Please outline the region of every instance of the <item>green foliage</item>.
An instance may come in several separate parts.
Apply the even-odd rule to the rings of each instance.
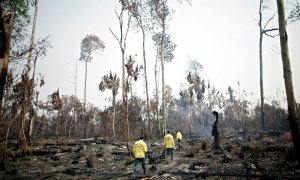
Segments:
[[[199,74],[203,69],[203,66],[199,63],[197,58],[192,59],[189,55],[188,59],[188,63],[187,61],[188,67],[187,66],[188,70],[186,71],[191,73],[191,78],[196,79]]]
[[[171,39],[171,35],[169,35],[165,34],[163,48],[163,55],[164,61],[169,62],[170,62],[174,59],[174,55],[173,53],[177,45],[173,43]],[[156,47],[157,58],[161,59],[161,55],[160,50],[161,52],[161,44],[163,36],[163,33],[160,32],[153,35],[152,38],[154,42],[154,46]]]
[[[165,26],[167,23],[171,18],[171,16],[174,12],[174,11],[170,9],[167,5],[167,0],[150,0],[148,1],[148,5],[150,8],[150,13],[153,20],[152,22],[154,27],[154,28],[159,27]]]
[[[12,12],[14,15],[14,24],[11,37],[12,41],[12,48],[16,50],[17,49],[18,49],[23,46],[24,41],[28,36],[27,32],[27,28],[30,24],[29,8],[25,1],[23,0],[5,0],[0,2],[1,7],[2,7],[7,11]]]
[[[88,35],[82,40],[81,45],[81,50],[80,61],[84,61],[91,62],[92,59],[91,54],[93,52],[98,50],[102,51],[105,47],[104,43],[98,36],[94,35]]]
[[[115,72],[114,76],[110,70],[110,73],[106,75],[105,74],[102,78],[102,80],[99,85],[99,90],[101,91],[105,91],[105,89],[111,89],[113,93],[113,95],[116,95],[118,93],[118,89],[120,85],[120,78],[118,77],[117,76]]]

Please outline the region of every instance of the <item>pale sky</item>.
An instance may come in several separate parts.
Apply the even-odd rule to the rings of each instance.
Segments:
[[[198,59],[203,66],[206,75],[202,74],[202,76],[209,79],[211,85],[215,87],[224,94],[229,86],[238,91],[238,80],[241,90],[245,90],[248,94],[246,98],[255,102],[260,98],[259,83],[259,62],[258,49],[259,41],[258,12],[259,0],[193,0],[192,5],[178,3],[176,0],[169,0],[169,5],[175,12],[167,30],[177,47],[174,53],[176,58],[170,63],[166,63],[165,70],[166,85],[170,85],[174,96],[178,97],[181,84],[186,83],[186,73],[188,56]],[[46,100],[48,95],[59,88],[61,95],[75,95],[75,75],[76,63],[78,68],[77,97],[83,100],[84,92],[84,63],[79,61],[81,40],[88,34],[94,34],[104,41],[106,47],[102,54],[94,54],[92,62],[88,64],[87,95],[87,101],[101,108],[110,104],[106,99],[111,97],[111,91],[99,92],[98,87],[102,77],[110,71],[115,72],[121,77],[121,53],[117,42],[110,32],[109,28],[119,35],[118,21],[115,15],[115,9],[119,10],[119,0],[47,0],[41,0],[39,6],[38,22],[36,31],[38,39],[50,35],[50,42],[53,48],[49,49],[46,57],[37,63],[37,72],[45,76],[45,84],[40,90],[40,99]],[[265,36],[263,46],[265,98],[270,99],[276,99],[279,91],[278,98],[282,101],[284,86],[281,57],[279,53],[279,37],[271,38]],[[290,57],[292,68],[295,96],[298,104],[300,100],[300,73],[300,53],[299,49],[300,41],[299,31],[300,27],[300,21],[287,26],[289,38]],[[142,56],[142,35],[133,30],[129,34],[128,40],[127,55],[137,54],[136,59],[140,65],[143,61]],[[151,36],[148,37],[146,50],[150,98],[154,89],[154,71],[155,53],[152,43]],[[145,99],[146,97],[142,91],[144,79],[140,78],[138,83],[132,88]],[[270,7],[270,12],[275,12],[276,4]]]

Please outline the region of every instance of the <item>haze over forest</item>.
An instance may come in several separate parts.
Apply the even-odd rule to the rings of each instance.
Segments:
[[[200,0],[189,3],[176,1],[168,1],[169,6],[174,11],[166,32],[171,35],[172,42],[177,45],[174,51],[174,59],[165,66],[166,85],[172,87],[172,96],[179,97],[180,90],[189,87],[186,79],[189,59],[195,59],[204,67],[200,75],[219,91],[225,95],[229,86],[233,88],[237,97],[240,88],[241,96],[255,103],[259,102],[260,97],[259,74],[259,49],[258,2],[254,1],[204,1]],[[102,108],[111,104],[108,100],[112,94],[108,91],[100,92],[98,86],[102,77],[110,71],[115,72],[121,77],[121,53],[118,43],[109,30],[109,27],[117,36],[119,33],[118,20],[115,13],[120,11],[120,3],[116,1],[102,1],[92,0],[87,3],[79,0],[62,2],[54,1],[40,1],[36,33],[39,38],[44,37],[50,34],[49,40],[52,48],[48,49],[46,57],[38,61],[36,71],[42,74],[45,78],[45,84],[40,90],[40,98],[46,100],[48,95],[59,88],[62,95],[75,95],[75,73],[77,64],[77,97],[83,99],[85,63],[79,61],[80,53],[80,42],[88,34],[94,34],[104,41],[106,47],[102,53],[94,53],[92,62],[88,64],[87,93],[87,101]],[[281,58],[279,52],[279,36],[273,38],[265,36],[263,43],[264,84],[266,101],[270,102],[274,99],[281,101],[282,107],[286,107]],[[299,63],[298,59],[300,55],[298,50],[300,39],[298,31],[300,22],[288,24],[290,56],[294,81],[295,97],[298,102],[300,98],[300,82],[295,78],[300,76]],[[155,59],[156,54],[150,32],[147,37],[146,44],[147,67],[150,97],[153,97],[155,87],[154,72]],[[127,40],[126,56],[137,54],[136,59],[140,65],[143,61],[142,48],[142,36],[140,31],[130,29]],[[133,93],[145,99],[144,81],[140,79],[133,87]],[[265,21],[276,12],[276,5],[270,1],[264,13]],[[275,17],[270,24],[270,28],[275,27],[277,21]],[[287,7],[291,7],[292,2],[288,1]],[[121,98],[120,92],[117,98]]]

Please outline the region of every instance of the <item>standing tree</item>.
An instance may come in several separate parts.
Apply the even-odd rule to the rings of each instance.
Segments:
[[[131,151],[129,149],[130,131],[129,126],[128,109],[128,94],[130,90],[130,87],[132,79],[136,82],[139,75],[139,73],[142,68],[143,67],[138,67],[138,65],[137,64],[135,68],[134,65],[135,62],[132,56],[129,56],[128,59],[127,63],[125,65],[127,72],[126,82],[125,91],[125,116],[127,127],[127,147],[129,152],[131,153]]]
[[[146,33],[150,28],[150,22],[148,10],[149,7],[144,0],[132,0],[134,1],[130,2],[127,0],[123,0],[123,5],[125,5],[132,15],[136,23],[136,26],[141,30],[142,34],[142,44],[143,50],[144,70],[144,77],[145,81],[146,99],[147,111],[148,129],[150,139],[152,136],[151,123],[150,119],[150,115],[149,108],[150,110],[149,101],[148,82],[147,75],[147,70],[146,51],[146,46],[145,48],[146,40]]]
[[[32,63],[33,50],[35,38],[35,34],[38,11],[38,5],[39,1],[37,0],[35,0],[34,3],[34,16],[32,28],[32,32],[31,36],[29,49],[28,56],[27,66],[26,73],[25,71],[26,76],[30,76],[31,73]],[[28,130],[27,132],[28,144],[30,144],[32,139],[33,133],[34,115],[34,111],[32,103],[33,99],[30,95],[28,98],[30,102],[30,116]],[[34,86],[30,87],[27,88],[32,88],[32,91],[34,91]],[[32,79],[34,80],[34,72],[32,75]],[[35,65],[35,64],[36,60],[34,63],[34,67]],[[32,94],[33,96],[33,93]]]
[[[2,9],[2,6],[0,6],[0,124],[2,121],[1,115],[2,107],[2,101],[4,93],[4,87],[6,83],[6,78],[8,69],[8,65],[10,56],[10,51],[11,37],[13,22],[13,14]]]
[[[85,63],[85,75],[84,94],[84,114],[85,116],[86,100],[86,93],[87,75],[87,63],[90,62],[91,62],[92,58],[91,53],[98,50],[103,51],[105,47],[104,43],[103,42],[98,36],[94,35],[88,35],[82,40],[81,44],[81,48],[80,61],[84,61]],[[84,134],[84,138],[86,138],[87,123],[87,119],[85,117]]]
[[[219,126],[218,117],[218,113],[217,111],[213,111],[213,115],[217,118],[216,119],[213,125],[212,131],[212,135],[214,138],[214,145],[213,147],[217,150],[221,148],[220,145],[220,139],[219,135],[220,137]]]
[[[122,1],[122,6],[121,11],[118,15],[117,11],[115,11],[117,17],[119,21],[120,32],[120,36],[119,39],[111,29],[109,29],[112,34],[118,42],[122,55],[122,94],[123,102],[125,99],[125,59],[126,45],[126,41],[130,26],[132,14],[128,11],[127,16],[127,21],[126,28],[124,28],[124,19],[125,17],[124,12],[126,9],[126,4],[124,4],[123,0]]]
[[[278,14],[279,30],[280,36],[281,54],[283,65],[283,72],[284,80],[288,106],[288,119],[290,126],[292,137],[292,139],[297,160],[300,162],[300,144],[299,125],[297,119],[297,109],[296,104],[293,87],[292,74],[289,56],[288,42],[288,38],[286,28],[286,22],[285,15],[284,4],[283,0],[277,0]]]
[[[51,96],[51,103],[53,107],[53,109],[58,111],[57,116],[58,117],[58,121],[56,125],[56,131],[55,129],[56,139],[57,143],[63,144],[63,136],[62,132],[63,124],[62,110],[63,104],[62,99],[60,97],[59,92],[59,88],[58,90],[52,93]],[[61,137],[61,143],[59,140]]]
[[[150,0],[149,3],[151,10],[151,15],[154,20],[153,21],[154,24],[161,28],[160,35],[159,49],[159,53],[161,62],[162,78],[162,132],[163,136],[164,135],[166,131],[166,106],[165,97],[165,92],[164,65],[165,61],[164,56],[165,49],[164,49],[166,33],[167,23],[168,21],[171,17],[171,13],[169,8],[167,5],[167,0]]]
[[[120,79],[115,73],[113,76],[111,71],[110,74],[104,75],[102,78],[102,80],[99,85],[99,90],[104,91],[106,89],[111,89],[112,93],[113,100],[112,101],[113,110],[112,127],[113,135],[113,139],[115,139],[115,125],[116,107],[116,96],[118,93],[118,89],[120,85]]]
[[[163,130],[162,134],[164,135],[166,128],[166,113],[165,108],[166,110],[165,92],[164,73],[164,62],[170,62],[174,59],[174,55],[173,53],[176,47],[176,46],[171,40],[171,36],[163,33],[155,33],[152,38],[154,42],[154,46],[156,47],[157,59],[159,59],[161,60],[162,78],[162,132]],[[158,96],[158,95],[159,94],[155,95]]]
[[[187,77],[187,81],[189,82],[190,86],[188,89],[190,102],[190,111],[191,111],[190,115],[192,114],[192,107],[194,103],[194,97],[196,97],[197,100],[200,106],[200,116],[199,120],[201,125],[203,121],[202,116],[202,102],[204,98],[203,94],[205,93],[205,88],[206,88],[204,79],[201,80],[200,73],[203,69],[203,66],[196,60],[198,59],[193,59],[193,60],[189,58],[188,67],[188,71],[189,73]],[[192,117],[190,116],[190,121],[192,121]]]
[[[267,27],[271,21],[272,21],[276,14],[276,13],[270,18],[269,18],[267,22],[263,25],[263,11],[266,6],[264,6],[264,0],[260,0],[259,9],[259,24],[258,22],[260,32],[259,41],[259,55],[260,73],[260,87],[261,105],[261,125],[263,130],[265,130],[265,125],[264,106],[264,95],[263,76],[263,61],[262,50],[263,36],[266,35],[270,37],[274,37],[274,36],[269,34],[269,32],[278,30],[278,28],[274,28],[268,29]]]

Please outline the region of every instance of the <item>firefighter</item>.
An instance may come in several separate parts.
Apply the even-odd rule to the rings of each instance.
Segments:
[[[146,161],[145,154],[147,151],[147,146],[142,137],[141,136],[139,140],[135,142],[133,149],[133,154],[135,159],[134,162],[134,175],[135,177],[138,170],[138,167],[141,162],[142,166],[144,177],[146,173]]]

